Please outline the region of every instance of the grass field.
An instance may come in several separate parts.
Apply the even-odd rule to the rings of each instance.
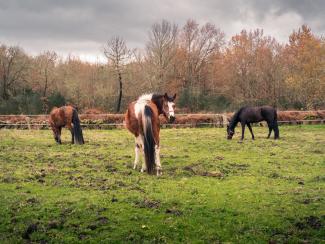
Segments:
[[[49,242],[72,243],[82,241],[86,242],[131,243],[217,243],[221,242],[242,243],[300,243],[316,243],[325,242],[325,126],[304,126],[280,127],[280,141],[266,140],[267,129],[259,127],[253,128],[257,140],[251,141],[248,130],[243,144],[238,142],[239,136],[238,129],[233,141],[225,140],[225,130],[217,128],[195,129],[165,129],[161,131],[161,150],[163,173],[162,177],[148,176],[132,169],[134,154],[134,138],[125,130],[112,130],[106,131],[84,130],[86,144],[82,146],[68,144],[71,136],[67,130],[63,131],[63,145],[56,145],[50,131],[0,130],[0,243]]]

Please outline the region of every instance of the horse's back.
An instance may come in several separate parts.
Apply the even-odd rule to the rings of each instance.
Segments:
[[[267,105],[263,106],[260,107],[262,111],[271,112],[275,112],[276,110],[274,107]]]
[[[240,121],[246,121],[252,123],[259,122],[264,120],[269,121],[274,121],[272,120],[276,119],[276,111],[273,107],[265,105],[266,106],[255,106],[257,107],[249,106],[243,107],[238,111],[239,113],[239,117]]]
[[[49,118],[49,123],[58,127],[66,126],[64,125],[68,124],[71,124],[72,122],[73,113],[75,109],[71,106],[63,106],[59,108],[55,107],[51,110]]]
[[[267,120],[272,121],[277,119],[277,114],[276,109],[271,106],[262,106],[261,109],[261,113],[263,117]]]
[[[261,111],[259,107],[258,107],[247,106],[240,108],[238,112],[238,120],[242,122],[248,122],[252,123],[261,121],[263,119],[261,115]]]
[[[135,109],[136,102],[131,102],[128,106],[127,110],[125,114],[125,127],[133,134],[137,137],[138,135],[143,133],[142,124],[142,113],[141,113]],[[153,113],[152,122],[155,124],[159,123],[159,117],[158,110],[156,106],[153,102],[149,101],[148,101],[143,104],[143,108],[140,109],[144,109],[145,106],[149,106]],[[139,112],[138,116],[135,112]]]

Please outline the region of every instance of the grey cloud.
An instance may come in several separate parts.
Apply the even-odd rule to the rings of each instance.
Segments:
[[[54,50],[63,53],[89,54],[100,55],[100,48],[110,36],[118,35],[123,36],[131,47],[144,47],[151,25],[163,18],[182,26],[188,18],[196,19],[199,23],[211,22],[227,33],[228,37],[238,32],[242,28],[253,28],[257,27],[264,28],[266,32],[275,33],[281,33],[275,38],[283,38],[291,33],[284,33],[294,28],[298,28],[301,23],[308,23],[317,34],[324,34],[325,26],[324,15],[325,1],[319,0],[310,1],[304,0],[292,0],[286,1],[276,0],[270,1],[252,0],[248,1],[240,0],[200,0],[131,0],[127,1],[117,0],[24,0],[0,0],[0,42],[13,42],[8,44],[21,44],[27,51],[31,50],[35,52],[42,50],[50,46]],[[286,27],[273,25],[273,19],[278,24],[286,14],[285,22],[292,15],[296,18],[288,22]]]

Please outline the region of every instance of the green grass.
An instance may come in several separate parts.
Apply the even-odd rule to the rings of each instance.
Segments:
[[[325,126],[304,126],[280,127],[281,140],[266,139],[267,128],[253,128],[257,139],[252,142],[248,130],[243,144],[238,142],[239,134],[238,130],[233,140],[226,140],[225,130],[217,128],[191,129],[165,129],[161,131],[161,152],[163,173],[161,177],[151,176],[132,169],[134,154],[134,138],[125,130],[114,130],[106,131],[84,130],[86,144],[82,146],[68,144],[71,136],[67,130],[63,131],[63,145],[56,145],[50,131],[0,130],[0,243],[48,242],[73,243],[83,241],[89,243],[107,242],[112,243],[175,243],[179,242],[192,243],[217,243],[221,242],[242,243],[266,243],[270,241],[297,243],[319,243],[325,240]]]

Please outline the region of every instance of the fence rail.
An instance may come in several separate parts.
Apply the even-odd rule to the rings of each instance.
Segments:
[[[183,114],[177,114],[177,118],[174,124],[168,124],[162,117],[161,126],[163,128],[183,128],[206,127],[225,127],[232,115],[232,113],[211,114]],[[48,114],[44,114],[40,115],[0,115],[0,128],[33,129],[48,129]],[[278,111],[278,122],[280,125],[313,124],[325,124],[325,110],[318,110],[316,111]],[[82,127],[89,129],[105,129],[122,128],[124,121],[124,114],[79,114]],[[266,126],[266,123],[258,123],[254,125]]]
[[[3,128],[10,129],[49,129],[49,125],[46,123],[0,123],[0,129],[5,129]],[[215,122],[217,123],[195,123],[173,124],[162,124],[161,127],[164,128],[192,128],[213,127],[217,127],[221,128],[226,126],[226,124]],[[109,123],[93,124],[89,124],[81,123],[81,126],[86,129],[108,129],[123,128],[125,124],[121,123]],[[278,125],[302,125],[321,124],[325,124],[325,118],[320,120],[301,120],[291,121],[293,120],[287,121],[278,121]],[[266,126],[266,122],[262,122],[253,124],[255,126]]]

